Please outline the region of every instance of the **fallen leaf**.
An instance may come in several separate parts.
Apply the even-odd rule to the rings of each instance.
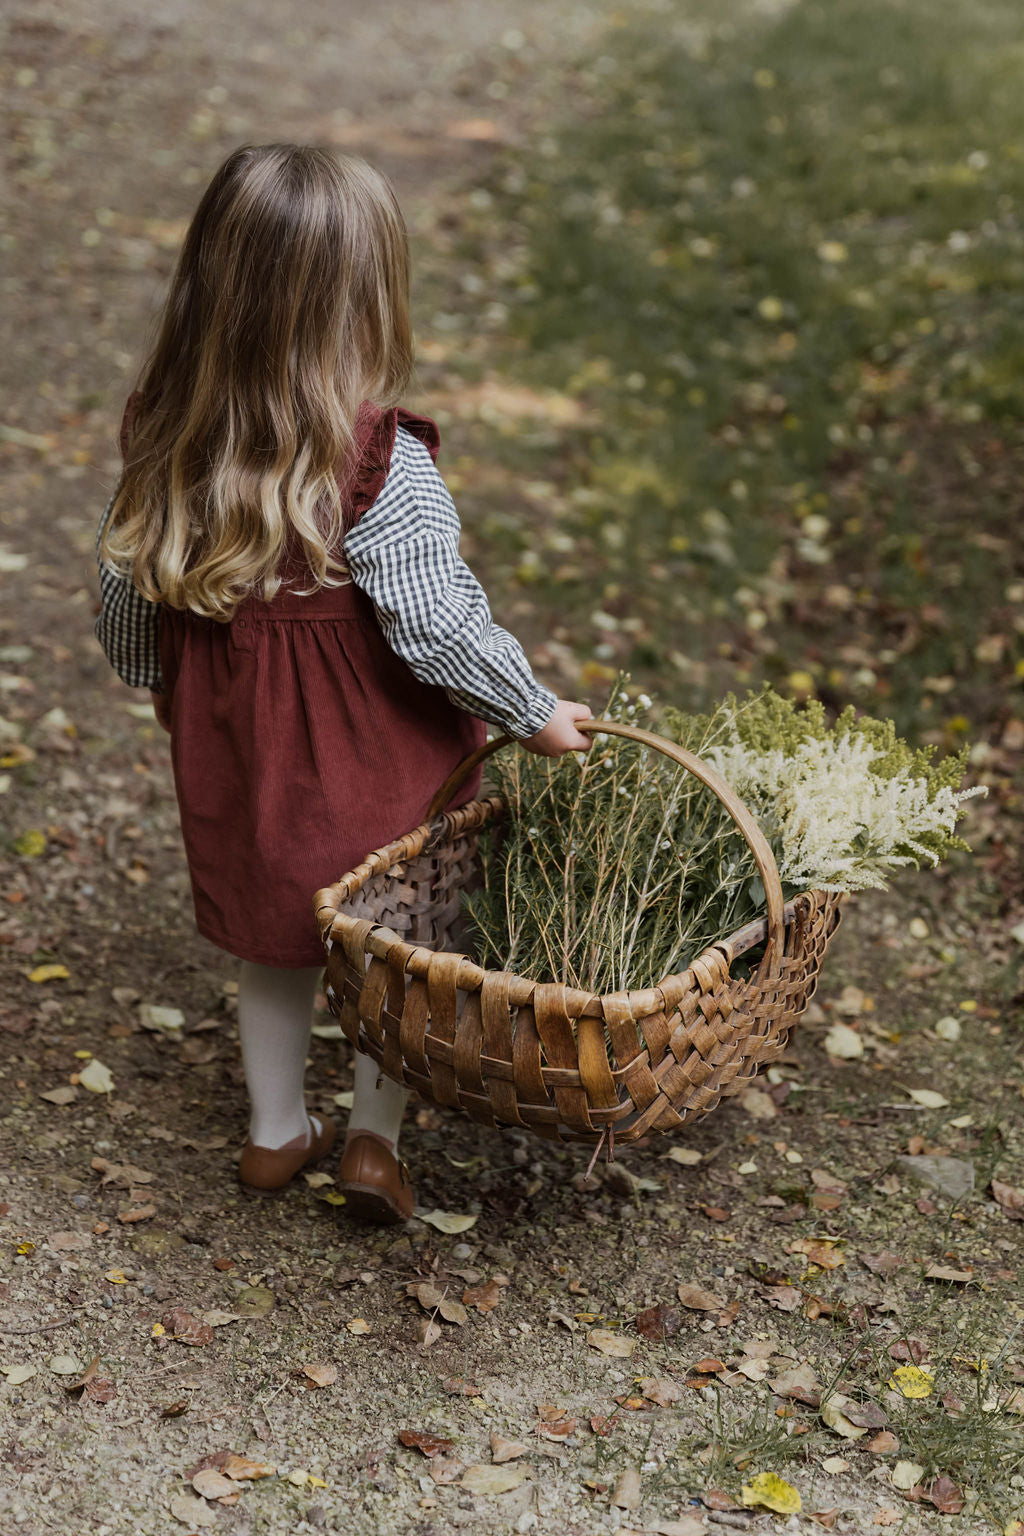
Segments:
[[[823,1422],[843,1439],[856,1440],[862,1438],[867,1432],[867,1428],[854,1423],[846,1413],[847,1408],[855,1410],[858,1405],[854,1400],[840,1393],[833,1393],[821,1403],[820,1411]]]
[[[924,1279],[936,1280],[950,1283],[965,1284],[970,1282],[973,1278],[973,1272],[936,1264],[929,1267],[925,1272]]]
[[[417,1218],[445,1234],[457,1234],[467,1231],[475,1225],[478,1219],[478,1215],[465,1215],[445,1212],[440,1210],[435,1210],[428,1212],[416,1212]]]
[[[458,1395],[470,1397],[482,1397],[483,1393],[480,1387],[469,1382],[464,1377],[452,1377],[446,1379],[442,1384],[445,1392],[451,1395]]]
[[[690,1283],[679,1284],[677,1295],[681,1304],[688,1309],[700,1311],[715,1312],[722,1310],[724,1303],[710,1292]]]
[[[897,1525],[901,1522],[902,1517],[897,1511],[890,1508],[883,1508],[874,1515],[872,1523],[876,1525],[887,1527]]]
[[[865,1449],[876,1455],[894,1454],[899,1448],[899,1442],[896,1436],[889,1430],[882,1430],[865,1443]]]
[[[776,1474],[769,1472],[756,1474],[749,1484],[744,1484],[741,1489],[741,1504],[745,1507],[763,1507],[775,1512],[787,1514],[800,1512],[802,1503],[799,1491]]]
[[[454,1484],[465,1470],[465,1463],[457,1458],[448,1458],[439,1456],[430,1460],[428,1471],[433,1482],[440,1485]]]
[[[890,1471],[890,1480],[893,1486],[901,1491],[907,1492],[917,1485],[924,1474],[924,1465],[908,1460],[898,1460]]]
[[[182,1308],[169,1309],[162,1318],[163,1326],[174,1339],[187,1345],[198,1347],[207,1345],[213,1342],[214,1332],[212,1327],[204,1323]]]
[[[627,1467],[620,1472],[615,1481],[610,1501],[613,1506],[621,1509],[632,1510],[638,1508],[641,1502],[641,1481],[639,1471],[634,1467]]]
[[[899,1255],[889,1249],[884,1249],[876,1254],[859,1254],[860,1261],[872,1272],[885,1277],[890,1277],[898,1271],[903,1262]]]
[[[443,1330],[440,1324],[432,1317],[425,1317],[420,1320],[417,1330],[417,1341],[424,1350],[429,1349],[442,1336]],[[352,1324],[348,1324],[350,1331],[357,1332],[369,1332],[369,1325],[364,1324],[361,1328],[354,1328]],[[356,1319],[356,1323],[363,1323],[363,1319]]]
[[[206,1468],[196,1473],[191,1480],[193,1488],[201,1497],[214,1499],[233,1494],[236,1490],[233,1482],[214,1468]]]
[[[673,1380],[667,1377],[659,1378],[645,1378],[640,1381],[639,1388],[644,1398],[662,1407],[669,1407],[683,1396],[684,1389]]]
[[[209,1527],[217,1524],[217,1516],[206,1502],[191,1493],[182,1492],[175,1495],[170,1502],[169,1509],[172,1516],[178,1521],[194,1530],[198,1527]]]
[[[94,1057],[78,1076],[79,1085],[88,1091],[97,1094],[108,1094],[114,1091],[114,1080],[108,1067],[98,1059]]]
[[[485,1495],[495,1495],[507,1492],[521,1485],[526,1477],[526,1469],[519,1466],[505,1467],[483,1464],[468,1466],[462,1477],[460,1486],[470,1493]]]
[[[674,1335],[681,1327],[681,1318],[675,1308],[663,1304],[659,1304],[643,1311],[636,1316],[634,1324],[638,1333],[644,1338],[650,1341],[662,1341]]]
[[[75,1087],[68,1085],[41,1092],[38,1097],[57,1106],[66,1106],[76,1102],[78,1095]]]
[[[1024,1189],[1020,1189],[993,1178],[990,1187],[993,1197],[1006,1215],[1015,1220],[1024,1220]]]
[[[849,1469],[850,1463],[845,1458],[839,1457],[828,1457],[823,1460],[821,1465],[823,1470],[830,1475],[837,1475]]]
[[[38,1367],[27,1363],[8,1366],[0,1366],[0,1371],[5,1377],[8,1384],[13,1387],[22,1385],[38,1374]]]
[[[35,984],[42,984],[50,981],[70,979],[70,971],[62,964],[51,963],[38,966],[28,973],[28,980]]]
[[[404,1446],[417,1449],[426,1457],[447,1456],[455,1449],[454,1442],[450,1439],[432,1432],[406,1429],[399,1432],[398,1438]]]
[[[308,1379],[314,1388],[322,1388],[332,1385],[337,1379],[339,1373],[336,1365],[328,1364],[306,1364],[301,1369],[301,1374]]]
[[[219,1468],[225,1475],[235,1481],[248,1480],[256,1480],[275,1474],[277,1467],[264,1463],[256,1462],[244,1456],[234,1453],[222,1453]]]
[[[800,1363],[781,1372],[769,1381],[770,1389],[776,1396],[801,1402],[810,1407],[816,1407],[820,1405],[821,1388],[819,1380],[813,1368],[808,1363]]]
[[[703,1162],[703,1155],[694,1148],[673,1146],[664,1155],[665,1159],[673,1161],[684,1166],[695,1166]]]
[[[776,1104],[769,1094],[762,1089],[756,1088],[750,1088],[743,1092],[739,1097],[738,1103],[748,1116],[756,1120],[770,1120],[776,1118],[779,1112]]]
[[[48,1246],[55,1252],[66,1252],[77,1251],[89,1248],[92,1243],[92,1235],[88,1233],[68,1231],[52,1233],[48,1241]]]
[[[129,1225],[134,1224],[150,1219],[157,1214],[157,1207],[152,1203],[141,1206],[130,1207],[117,1212],[117,1220],[123,1224]]]
[[[83,1370],[81,1362],[74,1355],[57,1353],[51,1356],[47,1362],[48,1369],[54,1374],[65,1376],[80,1376]]]
[[[346,1323],[346,1328],[348,1332],[354,1335],[363,1335],[369,1333],[371,1330],[369,1323],[364,1319],[360,1317],[356,1317]]]
[[[864,1053],[864,1041],[862,1036],[847,1024],[839,1022],[831,1027],[824,1038],[824,1046],[827,1053],[835,1059],[850,1060],[862,1057]]]
[[[909,1098],[921,1106],[931,1109],[936,1109],[947,1107],[950,1102],[944,1095],[934,1089],[912,1089],[906,1090]]]
[[[154,1178],[153,1174],[134,1165],[113,1163],[101,1157],[94,1157],[90,1164],[91,1168],[101,1174],[101,1184],[105,1186],[111,1184],[119,1188],[129,1188],[150,1183]]]
[[[185,1025],[185,1015],[180,1009],[143,1003],[139,1007],[139,1021],[144,1029],[177,1037]]]
[[[803,1253],[809,1262],[823,1269],[832,1270],[845,1264],[845,1257],[832,1240],[821,1238],[800,1238],[789,1244],[787,1251],[791,1253]]]
[[[774,1284],[765,1287],[764,1292],[765,1298],[769,1305],[778,1310],[789,1313],[797,1311],[802,1303],[802,1292],[795,1286],[788,1284]]]
[[[626,1358],[630,1357],[634,1351],[637,1343],[636,1339],[621,1334],[598,1328],[590,1331],[587,1335],[587,1342],[593,1348],[607,1356]]]
[[[241,1315],[237,1313],[225,1311],[221,1309],[209,1309],[202,1314],[202,1321],[214,1329],[242,1320]]]
[[[962,1490],[948,1475],[942,1474],[934,1480],[928,1490],[926,1497],[941,1514],[958,1514],[964,1509],[966,1501]]]
[[[832,1530],[837,1522],[839,1514],[839,1505],[827,1510],[809,1512],[809,1518],[827,1530]]]
[[[492,1311],[497,1305],[500,1299],[502,1290],[493,1279],[481,1286],[467,1288],[463,1293],[462,1302],[468,1307],[474,1307],[483,1314]]]
[[[934,1383],[934,1374],[925,1368],[914,1365],[907,1365],[896,1368],[888,1383],[889,1387],[900,1392],[904,1398],[911,1399],[924,1398],[932,1394]]]
[[[490,1435],[490,1445],[492,1460],[496,1464],[502,1464],[516,1459],[528,1453],[529,1447],[521,1443],[506,1439],[496,1432],[492,1431]]]
[[[304,1172],[303,1177],[309,1187],[313,1189],[320,1189],[332,1185],[335,1181],[333,1176],[324,1172]]]

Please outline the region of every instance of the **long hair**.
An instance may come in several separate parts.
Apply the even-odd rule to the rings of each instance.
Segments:
[[[363,400],[392,406],[408,384],[412,364],[407,233],[393,191],[385,177],[360,159],[289,144],[237,149],[221,166],[206,191],[187,232],[153,350],[142,371],[122,478],[105,532],[102,554],[150,599],[226,622],[246,595],[274,596],[286,551],[302,549],[312,591],[345,579],[338,552],[345,527],[337,476],[352,459],[356,415]]]

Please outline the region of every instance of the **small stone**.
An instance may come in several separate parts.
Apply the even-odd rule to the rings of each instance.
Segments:
[[[973,1191],[975,1184],[974,1164],[969,1160],[924,1154],[916,1156],[899,1156],[894,1161],[894,1166],[903,1175],[946,1196],[951,1201],[958,1201]]]

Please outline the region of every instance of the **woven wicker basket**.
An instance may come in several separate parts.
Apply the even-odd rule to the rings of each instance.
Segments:
[[[481,798],[439,816],[461,782],[508,738],[493,740],[464,761],[435,796],[424,824],[377,852],[314,899],[327,955],[328,999],[350,1043],[377,1061],[383,1073],[441,1106],[462,1109],[481,1124],[523,1127],[560,1141],[625,1143],[657,1131],[670,1131],[710,1111],[781,1056],[795,1021],[813,994],[824,951],[840,920],[840,895],[808,891],[785,906],[778,871],[769,845],[752,817],[722,778],[690,753],[648,731],[595,719],[579,729],[628,737],[667,755],[709,787],[726,807],[754,854],[767,896],[767,916],[712,944],[684,973],[668,976],[653,987],[598,995],[479,966],[451,948],[460,933],[460,895],[478,880],[478,833],[505,813],[501,797]],[[737,957],[766,939],[765,953],[751,975],[733,979],[729,970]]]

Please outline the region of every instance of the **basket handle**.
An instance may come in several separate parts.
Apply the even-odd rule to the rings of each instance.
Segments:
[[[604,733],[633,740],[662,753],[692,774],[717,797],[744,837],[754,857],[766,893],[768,950],[765,959],[782,957],[785,936],[784,897],[776,861],[770,846],[751,813],[721,775],[695,755],[650,731],[622,723],[601,719],[573,722],[577,730],[591,734]],[[456,767],[431,801],[425,819],[429,822],[442,811],[458,788],[479,764],[512,741],[507,734],[484,743]]]

